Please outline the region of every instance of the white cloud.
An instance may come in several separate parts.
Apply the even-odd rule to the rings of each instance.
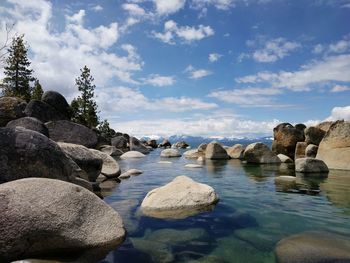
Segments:
[[[154,0],[154,1],[156,8],[156,12],[160,15],[168,15],[174,13],[175,13],[184,7],[186,0],[170,0],[172,1],[166,0]]]
[[[274,62],[283,58],[287,56],[293,51],[302,46],[298,43],[293,41],[287,41],[286,39],[282,38],[277,38],[275,39],[269,40],[264,43],[263,42],[263,47],[259,49],[254,51],[252,54],[252,58],[257,61],[260,62],[266,62],[264,63]]]
[[[329,52],[336,53],[343,53],[349,50],[350,48],[350,40],[341,40],[335,43],[330,44],[329,48]]]
[[[350,89],[350,87],[349,86],[335,85],[331,90],[331,92],[335,93],[340,92],[349,91]]]
[[[137,83],[133,78],[133,73],[140,70],[143,66],[143,62],[132,45],[121,47],[127,54],[123,56],[108,52],[108,49],[116,44],[119,38],[119,23],[113,22],[108,25],[102,25],[95,28],[88,28],[84,26],[84,20],[86,13],[82,10],[70,16],[66,16],[66,24],[64,30],[59,32],[52,27],[52,5],[50,2],[41,0],[17,0],[11,1],[9,7],[0,11],[1,15],[9,21],[16,21],[14,31],[25,34],[25,39],[30,45],[30,57],[35,74],[42,84],[44,89],[53,89],[62,93],[70,99],[74,96],[77,91],[74,85],[74,80],[80,73],[79,69],[86,65],[90,68],[95,80],[95,84],[98,86],[106,85],[112,78],[116,78],[123,82],[132,83]],[[3,34],[3,28],[1,28],[0,36]]]
[[[209,6],[213,6],[218,9],[221,10],[227,10],[230,8],[235,6],[235,0],[192,0],[191,6],[195,9],[202,10],[200,9],[205,9]]]
[[[193,79],[197,79],[205,77],[212,74],[212,72],[208,70],[204,69],[196,69],[191,65],[189,65],[184,71],[189,73],[189,78]]]
[[[214,30],[209,26],[200,25],[196,27],[184,26],[178,26],[177,23],[172,20],[168,20],[170,21],[166,21],[164,25],[164,29],[163,33],[153,31],[152,34],[155,38],[159,39],[165,43],[171,44],[175,43],[174,40],[176,37],[181,40],[185,43],[190,43],[194,41],[198,41],[204,38],[214,35]]]
[[[122,8],[127,11],[130,15],[135,16],[144,16],[146,14],[145,10],[138,5],[133,3],[126,3],[122,5]]]
[[[325,48],[322,44],[318,44],[315,46],[314,47],[312,52],[315,54],[319,54],[323,52]]]
[[[208,58],[210,62],[215,62],[219,60],[222,56],[221,54],[215,53],[210,53]]]
[[[153,74],[148,77],[149,78],[144,79],[144,83],[147,84],[149,84],[153,86],[163,87],[164,86],[170,86],[174,84],[175,82],[175,78],[172,76],[161,76],[157,74]]]
[[[99,12],[103,10],[103,7],[100,5],[95,5],[97,6],[93,6],[92,9],[94,11]]]
[[[273,87],[286,88],[295,91],[306,91],[311,89],[314,84],[326,83],[334,81],[339,82],[350,82],[350,54],[345,54],[343,55],[331,56],[323,59],[314,61],[301,67],[299,71],[281,71],[277,73],[263,71],[254,75],[250,75],[238,78],[235,79],[237,83],[266,83]]]
[[[350,106],[346,106],[344,107],[334,107],[332,110],[331,115],[325,120],[332,121],[339,120],[343,119],[347,121],[350,121]]]
[[[276,103],[273,97],[274,96],[282,93],[280,89],[272,88],[263,88],[249,87],[245,88],[226,90],[217,90],[212,92],[207,96],[212,97],[224,102],[235,104],[242,106],[253,107],[285,107],[291,105],[280,105]]]

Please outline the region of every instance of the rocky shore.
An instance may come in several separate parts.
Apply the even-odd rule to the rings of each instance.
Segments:
[[[21,259],[60,255],[64,253],[77,254],[87,250],[100,251],[90,262],[95,262],[124,241],[126,234],[122,220],[118,213],[118,209],[113,209],[102,200],[114,186],[133,176],[140,175],[142,171],[135,169],[121,170],[117,159],[144,158],[154,149],[161,148],[160,159],[163,164],[171,163],[172,158],[189,158],[196,162],[185,166],[189,169],[201,168],[211,160],[237,159],[247,163],[281,165],[288,163],[294,167],[295,172],[307,177],[327,177],[330,169],[350,170],[350,122],[345,121],[325,122],[313,127],[307,127],[302,124],[292,125],[288,123],[280,124],[273,129],[274,138],[271,149],[263,143],[257,142],[247,145],[236,144],[232,146],[226,146],[214,141],[191,150],[186,142],[182,141],[172,144],[167,139],[159,143],[155,140],[143,141],[124,133],[116,132],[111,136],[70,121],[69,106],[63,95],[53,91],[46,91],[40,100],[33,100],[27,103],[18,98],[10,97],[0,98],[0,237],[0,262],[10,262]],[[211,210],[219,201],[219,194],[210,186],[197,182],[186,176],[179,176],[167,184],[152,190],[145,197],[140,207],[142,213],[148,217],[178,219]],[[316,233],[308,234],[302,233],[282,240],[276,246],[277,262],[350,262],[349,238]],[[288,176],[275,178],[280,183],[293,187],[294,177]],[[185,153],[179,149],[188,149]],[[334,247],[336,241],[339,246]]]

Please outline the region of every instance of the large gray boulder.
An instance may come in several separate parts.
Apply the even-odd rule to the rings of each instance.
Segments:
[[[91,151],[87,148],[82,145],[67,143],[58,142],[58,144],[63,151],[83,170],[88,174],[88,178],[90,182],[95,182],[97,178],[100,174],[102,169],[103,162],[102,158]]]
[[[186,158],[196,158],[196,159],[200,157],[204,157],[205,152],[204,154],[204,152],[199,152],[198,149],[191,149],[193,150],[189,150],[183,153],[183,156]]]
[[[295,157],[294,155],[294,160],[301,158],[304,158],[305,156],[306,149],[307,147],[307,143],[305,142],[299,142],[296,144]]]
[[[217,203],[219,199],[213,188],[204,184],[198,183],[186,176],[178,176],[171,182],[161,187],[155,189],[149,192],[144,199],[141,205],[141,209],[143,213],[149,216],[160,218],[182,218],[210,209],[213,204]]]
[[[128,141],[125,137],[121,135],[122,136],[117,136],[112,138],[111,141],[111,145],[123,151],[127,151],[129,150]]]
[[[40,133],[48,137],[49,137],[49,132],[47,127],[39,120],[35,118],[31,117],[23,117],[18,119],[10,121],[11,122],[7,123],[6,127],[11,128],[22,127],[26,129],[35,131]]]
[[[26,179],[18,180],[0,185],[0,209],[1,213],[0,222],[0,262],[6,262],[18,259],[43,255],[50,253],[60,256],[68,252],[81,252],[87,249],[102,247],[114,248],[123,242],[125,235],[123,223],[118,213],[110,207],[94,194],[87,190],[76,185],[58,180],[39,178],[28,178]]]
[[[272,151],[277,154],[283,154],[288,156],[293,159],[294,159],[295,149],[297,142],[304,141],[304,133],[303,128],[306,126],[302,125],[294,126],[288,123],[282,123],[278,125],[273,129],[274,135],[274,140],[272,146]]]
[[[324,232],[305,232],[300,234],[294,235],[281,240],[277,243],[275,251],[276,257],[278,263],[301,263],[299,262],[308,263],[341,263],[350,262],[350,240],[346,237]]]
[[[346,121],[337,121],[331,125],[328,131],[319,146],[316,158],[324,161],[330,169],[350,170],[350,122]]]
[[[289,157],[283,154],[278,154],[277,156],[280,160],[282,163],[293,163],[293,160]]]
[[[99,149],[103,152],[111,156],[121,156],[124,152],[119,149],[118,150],[115,146],[105,145],[104,145]]]
[[[130,143],[129,141],[130,150],[133,151],[138,151],[144,154],[146,154],[150,152],[150,150],[136,138],[134,137],[130,137]]]
[[[305,157],[308,157],[315,158],[317,154],[318,148],[318,146],[313,144],[310,144],[306,147],[305,152]]]
[[[259,142],[248,145],[246,148],[243,155],[244,159],[249,163],[280,163],[281,161],[274,152],[272,152],[268,146],[260,142]]]
[[[241,159],[243,158],[243,154],[245,149],[242,144],[236,144],[232,146],[227,149],[227,154],[231,157],[229,158],[236,159]]]
[[[113,178],[118,177],[121,173],[120,167],[119,166],[116,160],[109,155],[103,152],[93,149],[89,149],[91,152],[100,158],[101,158],[103,162],[102,167],[101,173],[108,178]]]
[[[68,120],[68,117],[66,116],[62,113],[58,111],[50,105],[45,103],[45,102],[37,100],[31,100],[27,105],[25,111],[26,116],[30,117],[34,117],[45,123],[45,122],[61,120]]]
[[[160,156],[166,158],[181,157],[181,156],[180,152],[176,149],[164,149],[163,151],[162,149]]]
[[[3,97],[1,98],[0,99],[0,127],[6,126],[6,125],[9,121],[17,119],[25,116],[24,109],[25,111],[26,105],[27,105],[25,101],[19,98],[13,97]]]
[[[81,172],[74,163],[61,149],[56,143],[40,133],[22,128],[0,128],[0,183],[11,181],[23,178],[34,177],[40,177],[58,179],[66,181],[74,181],[76,176],[81,176]]]
[[[329,170],[326,164],[321,160],[313,158],[305,157],[307,158],[300,158],[295,160],[295,170],[296,172],[307,173],[326,173],[325,177],[329,171]]]
[[[321,141],[326,133],[325,131],[317,127],[311,127],[313,126],[309,127],[304,130],[305,136],[305,141],[309,146],[309,144],[313,144],[318,146]]]
[[[71,112],[70,107],[64,96],[59,93],[55,91],[46,91],[42,96],[41,101],[42,101],[51,106],[56,110],[68,118],[72,117],[71,116]]]
[[[97,144],[98,140],[96,133],[92,130],[82,125],[78,124],[69,121],[63,120],[58,121],[53,121],[44,124],[48,127],[50,136],[51,139],[57,142],[63,142],[83,145],[89,148],[95,148]]]
[[[217,142],[212,142],[208,144],[205,151],[205,158],[208,159],[218,160],[219,159],[228,159],[230,158],[226,151],[222,146],[222,145]]]

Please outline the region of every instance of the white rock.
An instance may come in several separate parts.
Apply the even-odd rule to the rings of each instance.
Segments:
[[[186,164],[185,167],[188,168],[201,168],[204,166],[197,164]]]
[[[177,157],[181,157],[181,155],[179,151],[175,149],[166,149],[162,151],[160,156],[163,157],[168,158]]]
[[[125,153],[120,156],[121,159],[138,158],[142,158],[146,156],[142,153],[137,151],[129,151]]]

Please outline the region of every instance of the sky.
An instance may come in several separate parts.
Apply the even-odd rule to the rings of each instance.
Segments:
[[[350,120],[350,0],[131,0],[123,1],[111,0],[77,1],[53,0],[0,0],[0,44],[5,42],[6,24],[14,24],[11,34],[24,34],[29,48],[29,57],[34,74],[40,81],[45,90],[56,90],[63,94],[69,102],[80,93],[74,83],[84,65],[90,68],[96,86],[95,93],[101,119],[107,119],[113,129],[137,136],[151,136],[190,135],[212,137],[255,137],[271,135],[274,127],[280,122],[301,123],[312,125],[320,121],[342,119]],[[0,79],[4,77],[1,64]]]

